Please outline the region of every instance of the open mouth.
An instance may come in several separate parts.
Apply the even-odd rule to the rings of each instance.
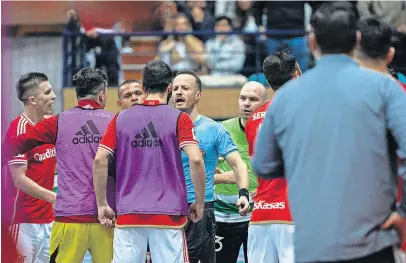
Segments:
[[[185,102],[185,99],[181,97],[177,97],[175,100],[175,103],[180,103]]]
[[[243,110],[243,113],[247,114],[251,114],[251,111],[249,110]]]

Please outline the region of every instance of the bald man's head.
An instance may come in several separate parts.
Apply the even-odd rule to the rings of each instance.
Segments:
[[[264,86],[260,83],[255,81],[250,81],[245,84],[240,91],[239,102],[240,115],[245,125],[246,120],[251,116],[251,114],[254,112],[265,102],[266,98],[266,90]]]

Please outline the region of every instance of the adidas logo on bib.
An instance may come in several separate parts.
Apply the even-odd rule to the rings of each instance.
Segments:
[[[73,144],[81,144],[94,143],[98,143],[101,141],[102,137],[99,131],[96,126],[92,120],[90,120],[86,122],[86,124],[81,127],[81,130],[77,131],[75,135],[78,136],[72,139]]]
[[[141,130],[141,132],[136,135],[134,140],[131,142],[131,146],[135,148],[140,147],[160,147],[164,146],[162,141],[158,136],[154,126],[152,122],[150,122],[146,127]]]

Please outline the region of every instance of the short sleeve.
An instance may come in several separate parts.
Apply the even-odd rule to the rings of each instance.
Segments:
[[[118,114],[114,116],[114,117],[110,122],[104,135],[100,143],[98,148],[107,151],[109,154],[114,155],[115,149],[116,151],[117,141],[117,134],[116,123]]]
[[[25,120],[21,120],[17,122],[17,124],[12,123],[5,137],[5,142],[8,143],[12,140],[14,140],[20,135],[26,132],[26,128],[29,127],[26,122],[23,121]],[[23,154],[22,154],[11,157],[13,158],[8,158],[8,165],[27,165],[28,163],[28,158],[27,153]]]
[[[190,118],[186,113],[182,112],[179,117],[178,120],[178,128],[177,126],[179,148],[181,149],[185,146],[195,144],[193,145],[198,145],[195,134],[194,127],[192,120]]]
[[[27,154],[28,153],[24,154],[17,155],[11,158],[12,159],[8,161],[8,165],[10,166],[11,165],[28,165],[28,159]]]
[[[227,155],[234,151],[237,151],[238,149],[236,145],[234,143],[231,136],[225,128],[220,124],[217,125],[216,134],[216,145],[218,152],[221,156],[225,158]]]

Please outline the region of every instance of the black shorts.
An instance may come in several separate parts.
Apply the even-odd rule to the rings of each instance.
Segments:
[[[243,245],[245,262],[248,263],[247,254],[247,247],[248,231],[249,221],[246,222],[230,223],[217,222],[216,241],[216,258],[217,262],[222,263],[236,263],[237,261],[241,245]]]
[[[189,220],[186,226],[185,231],[190,261],[190,263],[198,263],[199,261],[202,263],[216,263],[215,241],[216,225],[214,213],[213,202],[206,202],[203,217],[199,222],[195,223]]]

